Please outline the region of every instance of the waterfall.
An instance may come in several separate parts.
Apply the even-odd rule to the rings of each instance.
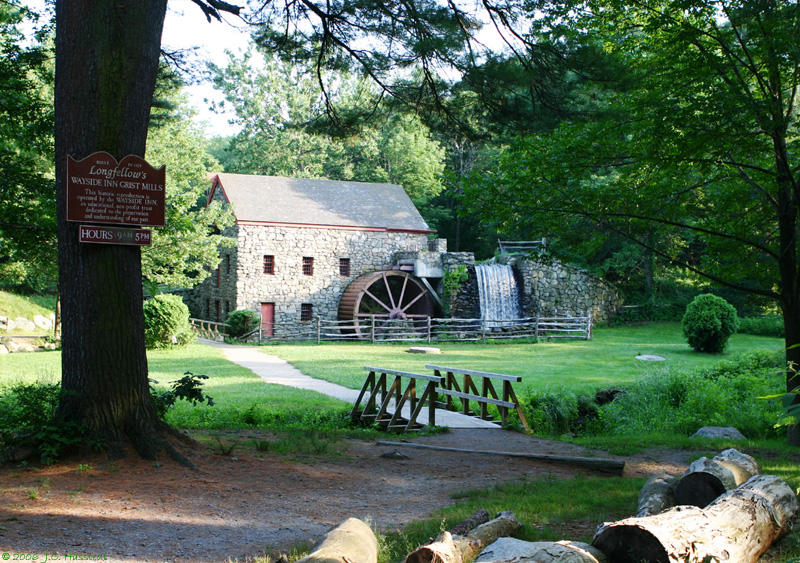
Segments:
[[[517,319],[521,317],[517,286],[511,265],[492,263],[488,264],[477,264],[475,268],[478,286],[481,315],[481,319],[486,321],[486,327],[493,328],[509,325],[510,323],[496,322]]]

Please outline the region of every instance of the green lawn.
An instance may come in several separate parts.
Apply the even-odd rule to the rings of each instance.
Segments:
[[[0,290],[0,315],[8,317],[12,319],[19,317],[24,317],[32,320],[36,314],[48,316],[55,311],[56,301],[55,296],[41,295],[43,296],[21,296],[6,291]]]
[[[412,354],[407,352],[408,344],[335,343],[264,346],[263,352],[280,356],[308,375],[358,389],[363,383],[366,373],[362,367],[368,365],[428,374],[424,366],[429,363],[523,376],[523,382],[515,387],[519,393],[550,388],[565,388],[575,392],[593,391],[601,387],[629,382],[653,368],[654,363],[635,360],[635,356],[642,354],[659,355],[667,358],[661,365],[673,368],[688,368],[709,367],[720,361],[747,352],[759,349],[779,351],[783,346],[783,339],[739,334],[733,336],[724,355],[710,355],[693,352],[686,343],[678,323],[662,323],[643,326],[596,329],[592,340],[557,340],[546,342],[520,344],[504,343],[451,343],[433,344],[443,350],[441,355]]]
[[[194,406],[179,400],[167,416],[168,422],[181,428],[228,429],[244,428],[251,425],[268,426],[272,423],[285,424],[301,420],[315,413],[328,413],[324,416],[343,411],[348,406],[344,402],[313,392],[263,383],[261,379],[250,371],[227,361],[219,349],[194,343],[182,350],[148,352],[149,375],[163,387],[183,376],[186,371],[209,376],[203,390],[214,399],[215,407]],[[61,372],[61,355],[59,351],[10,354],[0,357],[0,388],[18,383],[43,382],[59,382]]]

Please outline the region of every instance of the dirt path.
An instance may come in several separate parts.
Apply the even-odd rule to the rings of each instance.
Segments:
[[[131,457],[113,462],[98,458],[26,471],[18,468],[0,468],[0,552],[39,554],[41,562],[45,554],[105,554],[109,561],[135,561],[218,562],[230,558],[242,561],[262,553],[288,549],[296,543],[313,543],[329,528],[349,516],[368,519],[379,529],[396,528],[429,515],[431,511],[452,503],[453,492],[511,481],[524,475],[566,478],[587,471],[515,458],[498,459],[494,456],[406,449],[402,453],[410,459],[399,460],[380,457],[393,449],[361,441],[346,441],[339,456],[294,461],[273,455],[258,455],[255,450],[242,448],[229,457],[218,455],[212,448],[198,447],[191,456],[200,469],[193,471],[165,462],[162,466]],[[581,447],[500,430],[457,429],[445,434],[413,438],[420,443],[569,455],[588,455]],[[640,459],[627,465],[626,473],[632,476],[665,470],[677,472],[685,466],[687,453],[659,460]]]

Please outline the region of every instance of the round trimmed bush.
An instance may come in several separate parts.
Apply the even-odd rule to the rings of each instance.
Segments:
[[[228,334],[233,338],[238,338],[245,335],[258,328],[261,319],[258,313],[254,311],[246,309],[241,309],[229,313],[226,320],[228,327]]]
[[[686,308],[682,321],[683,333],[692,349],[699,352],[712,353],[721,353],[724,349],[730,336],[736,331],[738,323],[737,314],[735,308],[722,298],[711,294],[700,294]]]
[[[147,348],[166,348],[176,346],[185,346],[195,338],[189,322],[189,311],[180,296],[169,294],[160,294],[144,302],[143,308],[145,327],[145,343]]]

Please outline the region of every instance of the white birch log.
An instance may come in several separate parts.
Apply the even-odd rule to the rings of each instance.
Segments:
[[[584,543],[567,541],[551,542],[546,541],[538,542],[530,542],[517,539],[504,537],[499,539],[484,549],[476,559],[474,563],[608,563],[604,554],[594,547]]]
[[[761,472],[761,468],[754,458],[735,449],[729,449],[722,452],[710,460],[704,457],[693,462],[675,486],[675,496],[676,504],[705,507],[726,491],[733,489]]]
[[[378,551],[377,540],[371,528],[361,520],[354,518],[349,518],[330,531],[308,556],[307,556],[296,563],[377,563],[377,557]]]
[[[418,548],[407,556],[405,563],[459,563],[472,561],[479,554],[481,550],[501,537],[509,536],[516,532],[522,525],[511,511],[507,511],[500,514],[496,518],[478,526],[470,531],[466,536],[453,536],[448,532],[444,532],[434,542]]]
[[[638,498],[638,504],[636,517],[642,517],[657,514],[675,505],[674,487],[679,479],[675,476],[664,473],[651,476],[640,491]]]
[[[727,492],[706,508],[690,506],[677,506],[660,514],[641,518],[632,518],[602,525],[595,535],[592,544],[606,554],[609,560],[618,563],[639,563],[643,561],[654,563],[688,563],[710,561],[737,563],[755,563],[774,541],[788,529],[790,521],[799,508],[794,490],[776,476],[757,475],[732,491]]]

